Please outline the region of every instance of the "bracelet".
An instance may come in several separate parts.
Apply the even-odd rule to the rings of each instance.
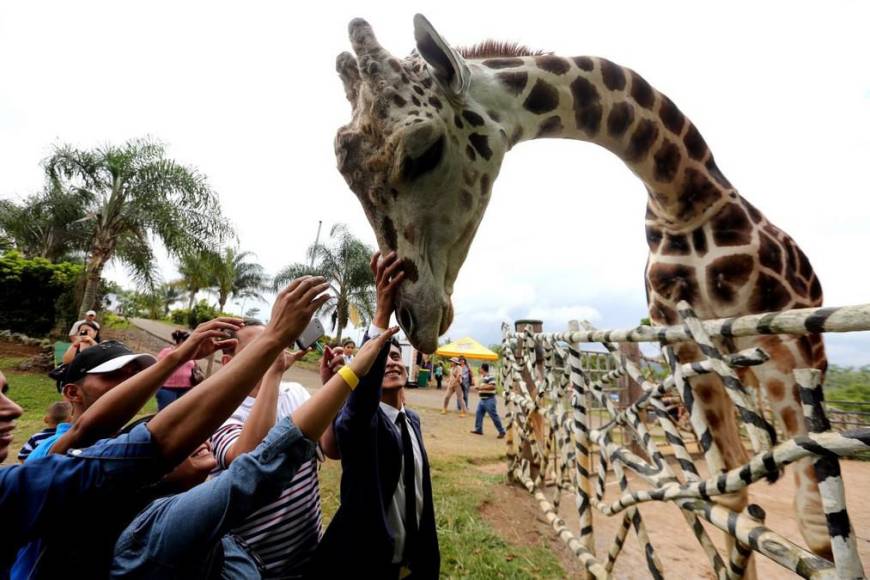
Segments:
[[[357,386],[359,382],[359,378],[353,370],[349,366],[345,365],[340,368],[337,373],[347,384],[352,392]]]

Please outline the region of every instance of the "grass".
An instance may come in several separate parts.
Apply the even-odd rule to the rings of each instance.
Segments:
[[[61,395],[56,390],[55,382],[46,375],[37,373],[15,371],[16,366],[27,357],[0,357],[0,369],[5,375],[10,386],[9,396],[23,409],[23,414],[18,420],[9,456],[5,463],[17,462],[17,453],[28,438],[45,427],[43,420],[47,407],[54,402],[63,400]],[[139,415],[148,414],[156,412],[156,399],[152,398]]]

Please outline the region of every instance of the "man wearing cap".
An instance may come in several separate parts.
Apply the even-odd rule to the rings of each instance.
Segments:
[[[79,328],[83,323],[88,322],[94,325],[98,331],[101,329],[99,324],[96,320],[96,313],[93,309],[86,312],[86,318],[82,320],[76,321],[71,328],[68,335],[71,342],[78,334]]]
[[[125,344],[115,341],[106,341],[81,352],[73,361],[66,372],[62,394],[72,407],[71,421],[58,424],[55,434],[43,440],[28,457],[28,462],[48,455],[52,447],[70,428],[94,402],[111,389],[138,372],[156,362],[156,358],[149,354],[134,354]]]

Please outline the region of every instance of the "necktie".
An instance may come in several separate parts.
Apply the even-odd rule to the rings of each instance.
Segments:
[[[406,534],[405,547],[405,559],[412,553],[411,549],[417,533],[415,465],[411,435],[406,414],[403,412],[398,415],[397,422],[401,430],[403,457],[403,479],[405,491],[405,530]]]

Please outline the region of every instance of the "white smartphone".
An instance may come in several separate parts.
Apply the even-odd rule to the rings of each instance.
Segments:
[[[304,350],[314,346],[317,348],[318,352],[322,352],[319,346],[318,340],[324,336],[325,332],[322,324],[319,319],[315,317],[310,322],[297,339],[296,344],[300,350]]]

